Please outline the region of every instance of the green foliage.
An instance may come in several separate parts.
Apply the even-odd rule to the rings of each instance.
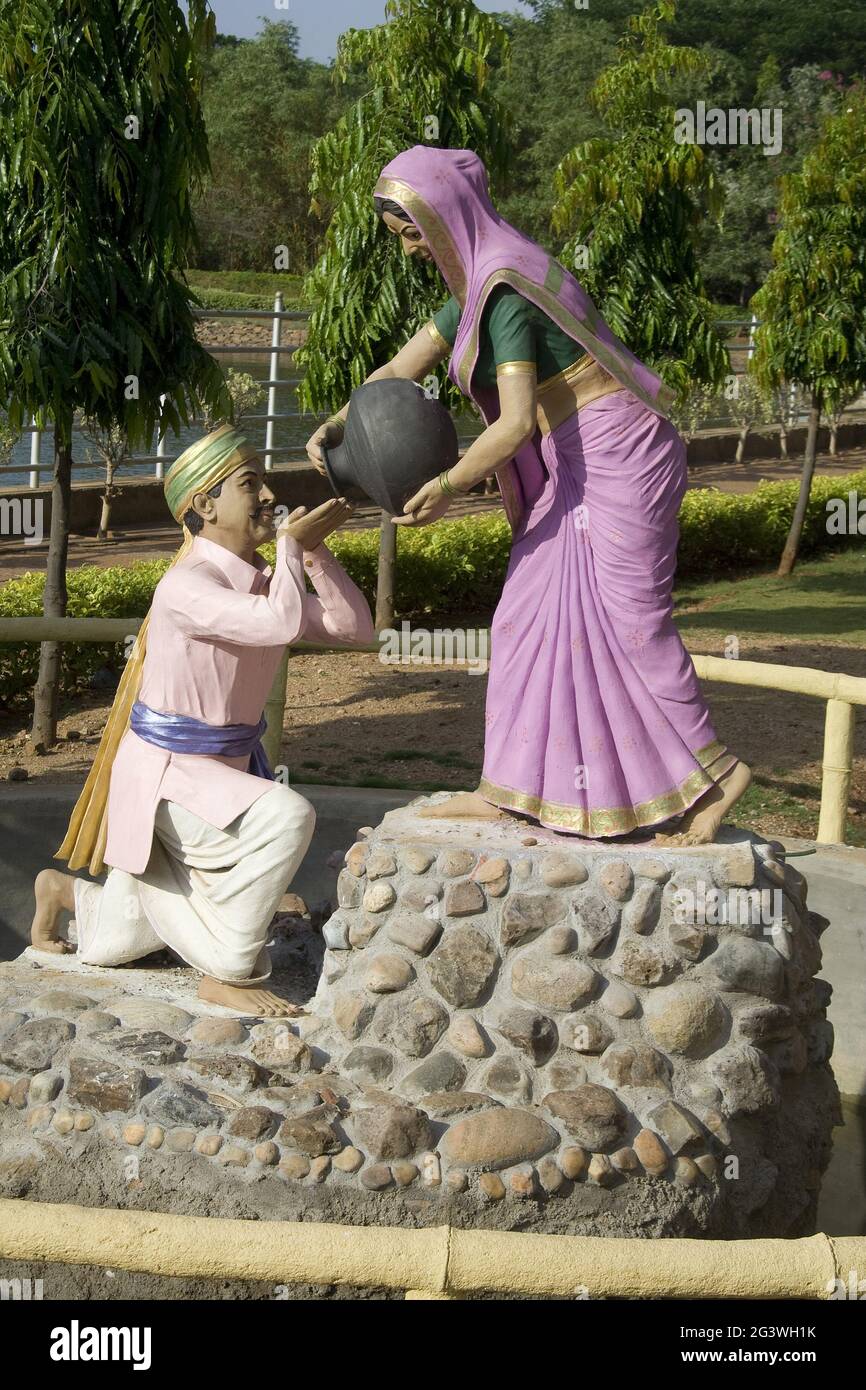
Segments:
[[[763,482],[753,491],[746,494],[725,493],[711,489],[691,489],[685,494],[679,515],[680,537],[678,556],[678,580],[733,575],[754,566],[771,564],[781,549],[789,531],[799,491],[799,482]],[[866,496],[866,471],[842,477],[820,477],[813,482],[801,540],[801,555],[811,555],[821,550],[841,546],[840,538],[827,532],[827,500],[845,496],[852,490]]]
[[[782,152],[767,158],[761,146],[749,144],[707,148],[706,153],[724,192],[724,211],[720,228],[708,220],[699,230],[698,247],[703,274],[716,293],[730,295],[745,305],[770,272],[779,198],[779,181],[784,174],[795,172],[816,139],[822,118],[838,105],[839,92],[826,73],[822,76],[817,65],[797,68],[783,82],[777,61],[768,60],[759,74],[756,88],[741,95],[733,90],[722,100],[713,83],[712,106],[756,108],[782,112]],[[691,94],[682,104],[694,106]],[[706,97],[706,88],[692,95]]]
[[[155,587],[168,565],[168,560],[155,560],[114,567],[83,566],[68,573],[68,617],[144,617],[150,605]],[[38,673],[40,648],[38,644],[0,643],[0,704],[8,708],[25,708],[31,704],[33,687]],[[88,678],[99,668],[105,666],[121,672],[124,658],[123,644],[66,643],[61,646],[60,694],[65,697],[86,686]],[[0,589],[0,617],[41,616],[45,573],[29,572],[22,576],[8,581]]]
[[[236,426],[242,425],[244,418],[254,412],[267,398],[267,390],[248,373],[240,372],[233,368],[229,368],[226,378],[226,384],[232,407],[230,418]],[[208,434],[229,418],[216,412],[207,412],[202,419],[202,429],[204,434]]]
[[[8,464],[11,458],[12,451],[20,436],[20,432],[11,426],[6,412],[0,407],[0,464]]]
[[[817,5],[810,0],[725,0],[725,4],[708,4],[706,0],[678,0],[676,17],[670,22],[671,41],[683,46],[709,46],[727,51],[742,68],[746,87],[751,90],[761,68],[768,58],[777,59],[783,73],[807,64],[820,64],[850,76],[866,70],[866,12],[860,0],[834,0],[833,5]],[[566,11],[583,24],[594,9],[592,0],[588,12],[575,9],[573,0],[526,0],[530,8],[540,17]],[[634,0],[602,0],[604,18],[613,25],[622,26],[635,9]]]
[[[404,149],[422,143],[475,150],[489,168],[492,187],[504,173],[511,147],[509,117],[490,89],[491,60],[507,50],[506,32],[494,18],[479,13],[471,0],[386,0],[386,24],[367,30],[350,30],[341,37],[335,71],[338,81],[364,78],[365,93],[314,148],[311,187],[314,211],[327,201],[334,209],[319,262],[304,284],[304,297],[314,306],[307,343],[294,358],[307,372],[299,390],[299,409],[313,414],[340,408],[374,368],[390,359],[443,300],[443,284],[434,269],[404,256],[395,239],[380,226],[373,207],[373,189],[382,168]],[[440,367],[440,400],[449,405],[458,399]],[[437,138],[429,137],[429,119],[439,122]]]
[[[257,294],[249,294],[213,288],[197,290],[197,297],[202,307],[206,309],[236,309],[261,310],[273,308],[273,298],[267,295]]]
[[[189,0],[187,16],[176,0],[18,0],[0,8],[0,397],[14,426],[20,427],[29,413],[55,420],[61,445],[67,444],[76,408],[106,428],[119,421],[134,445],[147,444],[160,415],[160,395],[167,394],[162,422],[176,431],[208,400],[219,401],[223,391],[222,372],[195,340],[191,292],[181,279],[194,231],[189,195],[207,170],[207,143],[200,105],[200,55],[213,33],[214,17],[205,0]],[[127,377],[138,378],[138,398],[128,399]]]
[[[210,148],[212,174],[195,209],[201,241],[198,265],[258,271],[274,268],[276,248],[285,246],[290,268],[295,273],[306,273],[315,260],[321,237],[321,224],[309,214],[310,157],[314,141],[335,124],[350,98],[334,89],[328,66],[298,57],[298,30],[291,21],[264,21],[260,36],[215,50],[208,61],[202,101]]]
[[[300,299],[302,281],[301,277],[278,272],[228,271],[212,271],[190,270],[186,277],[203,307],[215,309],[244,308],[264,310],[273,310],[275,294],[281,291],[285,310],[295,310],[305,308]]]
[[[575,145],[604,134],[603,120],[590,104],[589,93],[600,71],[615,59],[618,30],[591,5],[589,10],[579,12],[572,7],[554,9],[533,22],[518,14],[500,16],[510,36],[510,61],[506,67],[495,67],[491,82],[492,90],[513,117],[514,155],[496,203],[504,218],[557,256],[560,242],[550,231],[551,195],[555,171],[560,162]]]
[[[681,398],[695,383],[720,386],[729,368],[726,350],[716,330],[694,247],[698,225],[705,215],[718,215],[721,205],[718,182],[700,146],[675,141],[674,83],[708,70],[707,56],[691,48],[669,45],[659,28],[675,16],[673,0],[660,0],[629,20],[629,31],[620,44],[617,61],[600,74],[589,97],[616,137],[587,140],[565,156],[555,174],[554,230],[569,236],[559,258],[576,272],[611,327],[641,359],[654,366]]]
[[[803,162],[802,171],[782,179],[781,226],[773,246],[774,266],[762,288],[753,297],[752,308],[762,322],[756,333],[756,350],[752,365],[760,382],[770,389],[785,380],[799,382],[821,403],[836,402],[866,383],[866,85],[858,83],[844,94],[839,110],[826,118],[817,142]]]
[[[397,619],[431,619],[450,624],[492,613],[501,592],[511,550],[511,532],[503,513],[440,521],[424,528],[398,530],[395,607]],[[712,489],[689,489],[681,505],[678,582],[732,576],[771,563],[787,533],[797,496],[797,483],[764,483],[750,494],[723,493]],[[169,565],[164,559],[111,568],[83,567],[69,574],[69,612],[71,616],[144,617],[156,584]],[[853,492],[866,497],[866,471],[843,477],[822,477],[814,483],[803,534],[802,553],[815,554],[844,546],[845,539],[827,533],[827,500]],[[338,533],[327,540],[328,546],[374,607],[379,539],[377,529]],[[28,703],[38,663],[38,645],[0,644],[0,703],[21,709]],[[62,694],[70,697],[97,668],[106,664],[122,670],[123,647],[67,644],[63,646]],[[41,613],[43,574],[29,573],[0,587],[0,616],[35,616]],[[275,545],[261,547],[268,562],[274,563]]]

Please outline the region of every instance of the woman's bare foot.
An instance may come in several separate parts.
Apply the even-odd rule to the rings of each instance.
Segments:
[[[674,847],[691,847],[714,842],[723,821],[748,788],[752,780],[751,768],[739,760],[699,800],[685,815],[675,831],[667,834],[661,832],[656,835],[653,843]]]
[[[52,869],[45,869],[37,875],[34,884],[36,909],[31,928],[31,945],[40,951],[57,954],[73,953],[76,947],[59,935],[60,916],[63,911],[74,911],[74,877]]]
[[[457,792],[445,801],[418,810],[418,816],[449,818],[514,819],[507,812],[487,801],[476,792]]]
[[[198,997],[203,1000],[237,1010],[246,1016],[259,1017],[291,1017],[304,1014],[306,1010],[281,998],[270,990],[229,985],[204,975],[198,988]]]

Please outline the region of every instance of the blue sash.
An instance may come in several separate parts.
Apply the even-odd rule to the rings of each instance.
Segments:
[[[270,780],[275,780],[261,742],[261,737],[266,728],[266,720],[263,714],[257,726],[243,724],[213,726],[188,716],[159,712],[137,701],[133,705],[129,726],[142,739],[169,752],[196,755],[238,757],[250,754],[249,773]]]

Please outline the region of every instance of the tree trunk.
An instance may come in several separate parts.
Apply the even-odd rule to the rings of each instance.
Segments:
[[[389,512],[383,510],[381,515],[375,622],[376,632],[393,627],[394,617],[394,589],[395,579],[397,526],[391,521]]]
[[[97,540],[107,540],[109,527],[112,500],[115,494],[114,480],[117,464],[111,459],[106,461],[106,476],[105,491],[102,497],[101,514],[97,534]]]
[[[735,455],[735,463],[740,464],[743,459],[746,441],[750,430],[750,426],[745,426],[740,429],[737,447]]]
[[[108,531],[110,520],[110,499],[108,491],[102,495],[101,502],[101,512],[97,535],[97,540],[106,540],[108,536]]]
[[[55,425],[54,438],[54,468],[51,501],[52,509],[42,614],[48,617],[65,616],[67,605],[66,571],[71,500],[71,442],[62,440]],[[34,694],[34,712],[31,734],[31,743],[49,748],[55,744],[59,696],[61,643],[44,641],[41,645],[39,672]]]
[[[779,433],[780,445],[780,455],[782,459],[788,459],[788,431],[784,416],[780,421]]]
[[[838,419],[834,419],[830,425],[829,448],[829,452],[831,456],[836,456],[837,452],[837,436],[839,423]]]
[[[799,494],[794,514],[777,573],[781,577],[788,577],[792,572],[796,562],[802,530],[808,505],[816,458],[817,440],[821,409],[820,393],[813,389],[811,395],[806,444]]]

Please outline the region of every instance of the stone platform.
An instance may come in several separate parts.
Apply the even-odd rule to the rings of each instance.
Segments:
[[[301,916],[275,922],[276,982],[310,1012],[286,1023],[236,1019],[195,999],[193,974],[166,964],[106,971],[29,951],[0,971],[0,1194],[215,1214],[414,1224],[430,1222],[610,1235],[796,1236],[810,1232],[839,1102],[828,1060],[833,1038],[825,1016],[830,986],[816,979],[824,920],[807,911],[805,879],[785,862],[781,847],[731,829],[717,845],[692,850],[660,849],[647,842],[583,842],[516,820],[490,823],[418,817],[424,797],[359,833],[336,880],[336,909],[322,927]]]

